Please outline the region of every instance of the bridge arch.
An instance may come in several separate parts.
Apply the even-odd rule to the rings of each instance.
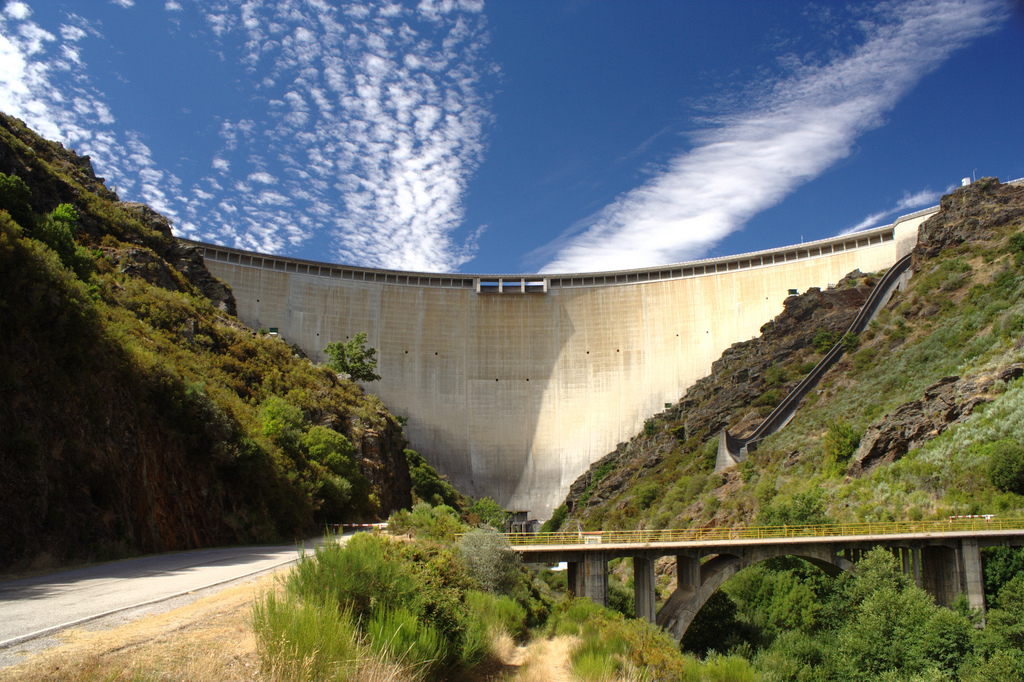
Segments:
[[[773,558],[790,557],[802,559],[815,566],[832,578],[845,571],[853,570],[854,562],[838,553],[835,547],[827,546],[783,547],[776,545],[749,547],[716,554],[700,565],[700,556],[677,555],[677,588],[657,613],[656,623],[671,634],[676,640],[681,639],[697,614],[707,601],[732,577],[741,570]]]

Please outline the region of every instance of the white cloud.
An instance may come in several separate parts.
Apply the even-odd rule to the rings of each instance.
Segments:
[[[277,183],[277,179],[272,175],[266,172],[257,172],[249,175],[247,179],[251,182],[255,182],[263,184],[273,184]]]
[[[716,242],[739,228],[753,215],[779,202],[789,193],[849,154],[857,135],[883,124],[883,115],[925,74],[938,67],[954,50],[995,27],[1005,14],[1005,5],[995,0],[918,0],[894,8],[885,4],[881,10],[893,13],[862,24],[867,39],[851,53],[825,65],[796,66],[793,75],[759,89],[765,94],[751,107],[719,118],[713,127],[700,134],[696,148],[671,160],[666,170],[644,185],[629,192],[548,247],[557,254],[543,272],[576,272],[638,267],[675,262],[702,255]]]
[[[891,217],[898,217],[902,214],[937,205],[942,193],[926,189],[912,194],[905,192],[903,197],[891,208],[868,215],[854,226],[840,233],[847,234],[882,225],[884,219]]]
[[[8,2],[4,9],[4,13],[13,19],[18,20],[25,20],[30,16],[31,10],[26,3],[15,0],[10,1],[12,2]]]
[[[237,32],[242,44],[241,65],[253,74],[253,89],[265,106],[247,121],[223,121],[220,133],[224,146],[214,154],[213,170],[237,176],[221,193],[204,226],[223,240],[241,247],[280,251],[318,236],[340,261],[382,267],[423,270],[453,270],[472,256],[476,241],[454,244],[449,235],[462,223],[462,199],[468,179],[483,158],[483,131],[490,117],[484,98],[475,91],[480,80],[479,47],[487,40],[480,3],[435,2],[414,10],[372,2],[335,9],[334,3],[248,0],[236,8],[223,3],[205,11],[204,20],[224,42]]]
[[[135,3],[134,0],[110,0],[111,4],[114,4],[124,8],[129,8],[133,7]]]
[[[167,0],[163,8],[167,11],[182,11],[183,9],[182,5],[174,0]]]

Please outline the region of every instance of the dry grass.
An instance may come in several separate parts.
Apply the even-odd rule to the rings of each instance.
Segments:
[[[6,682],[277,682],[282,679],[271,670],[261,670],[251,626],[251,606],[258,595],[281,588],[274,576],[265,576],[257,580],[231,587],[187,605],[162,614],[150,616],[107,630],[69,630],[61,635],[61,644],[41,652],[23,663],[0,670],[0,677]],[[573,678],[570,671],[569,653],[578,640],[573,637],[558,637],[548,640],[536,640],[525,646],[517,646],[511,637],[503,634],[496,637],[494,648],[496,665],[488,671],[482,670],[479,679],[497,682],[570,682]],[[372,659],[361,662],[355,678],[363,682],[412,682],[412,678],[403,668]]]
[[[515,655],[506,661],[517,668],[511,676],[501,678],[510,682],[571,682],[574,678],[571,673],[569,655],[572,649],[578,642],[578,638],[569,636],[561,636],[550,639],[533,641],[528,646],[519,648]]]
[[[252,602],[259,591],[274,588],[274,578],[268,577],[227,588],[213,595],[163,614],[151,616],[106,631],[69,630],[61,636],[62,644],[42,652],[20,664],[2,670],[3,680],[31,682],[53,681],[110,682],[159,680],[163,682],[255,680],[259,678],[259,661],[256,655],[255,642],[248,622]]]

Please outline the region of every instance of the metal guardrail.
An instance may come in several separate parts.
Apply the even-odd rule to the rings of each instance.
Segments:
[[[978,517],[933,521],[844,523],[825,525],[715,528],[703,529],[625,530],[616,531],[535,533],[509,533],[503,535],[512,546],[539,545],[556,546],[606,544],[640,544],[698,542],[718,542],[740,540],[771,540],[792,538],[878,536],[912,534],[935,534],[995,531],[1024,530],[1024,518],[993,518]]]

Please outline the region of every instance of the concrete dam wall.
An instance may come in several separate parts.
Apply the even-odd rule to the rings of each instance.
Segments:
[[[359,268],[278,257],[197,243],[211,272],[232,286],[240,319],[254,328],[272,328],[319,363],[326,360],[323,350],[330,342],[349,339],[364,330],[378,354],[380,382],[369,385],[394,414],[406,416],[409,443],[459,489],[475,496],[490,496],[508,509],[527,510],[544,520],[563,499],[570,485],[589,465],[638,432],[646,419],[678,400],[731,344],[757,336],[760,327],[780,312],[789,291],[828,286],[856,268],[868,273],[885,269],[916,245],[917,228],[935,209],[904,217],[892,225],[852,235],[773,250],[648,269],[589,274],[508,276],[414,273]]]

